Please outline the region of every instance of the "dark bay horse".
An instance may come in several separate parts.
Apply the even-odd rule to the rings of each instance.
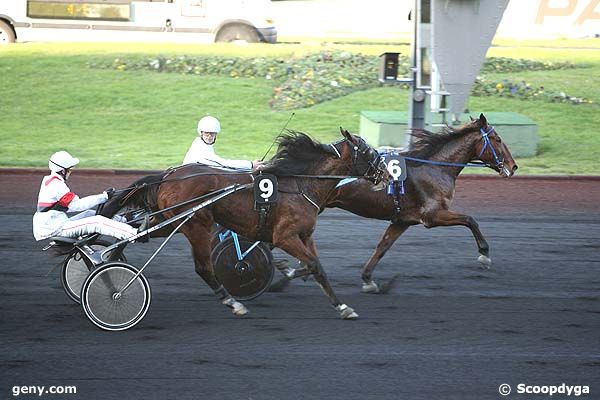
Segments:
[[[391,221],[371,257],[363,268],[362,274],[363,284],[362,291],[368,293],[378,293],[380,289],[372,278],[373,270],[379,261],[394,243],[410,226],[421,224],[427,228],[462,225],[470,229],[476,241],[480,255],[478,261],[487,266],[491,265],[489,254],[489,247],[474,218],[468,215],[460,214],[449,210],[454,195],[456,179],[463,169],[463,166],[451,166],[439,164],[465,164],[474,160],[479,160],[487,164],[505,178],[511,177],[518,168],[508,148],[494,128],[489,125],[482,113],[478,119],[455,129],[446,128],[442,133],[436,134],[423,130],[416,130],[412,133],[413,143],[410,149],[401,155],[433,162],[406,161],[407,177],[404,183],[405,195],[397,195],[398,208],[394,201],[394,196],[387,195],[385,191],[373,191],[370,183],[362,179],[343,186],[334,191],[327,202],[327,207],[338,207],[364,217]]]
[[[271,243],[304,263],[306,267],[295,271],[296,276],[312,275],[343,319],[353,319],[359,316],[354,310],[338,300],[320,263],[312,236],[318,215],[338,183],[340,175],[355,175],[376,181],[388,175],[379,154],[362,139],[342,130],[343,140],[330,144],[319,144],[301,132],[292,132],[280,137],[278,151],[271,161],[261,172],[277,175],[279,187],[279,197],[261,225],[258,212],[254,210],[254,196],[251,188],[231,194],[200,210],[180,229],[191,245],[196,271],[214,291],[218,298],[237,315],[247,314],[247,308],[232,297],[215,277],[211,260],[211,233],[215,222],[252,240],[259,240]],[[152,210],[164,210],[180,203],[234,184],[247,184],[253,182],[254,176],[249,173],[233,173],[211,168],[198,164],[190,164],[176,169],[166,177],[162,175],[143,178],[133,185],[138,188],[126,191],[110,200],[105,206],[103,214],[111,216],[124,207],[147,207]],[[188,204],[180,208],[166,210],[163,217],[168,218],[192,206]]]

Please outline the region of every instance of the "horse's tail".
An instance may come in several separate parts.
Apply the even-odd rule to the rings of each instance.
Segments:
[[[128,188],[120,192],[106,202],[103,207],[100,213],[102,215],[111,218],[123,208],[135,208],[153,210],[157,208],[157,196],[158,190],[163,179],[164,173],[157,175],[152,175],[144,177],[136,181]]]

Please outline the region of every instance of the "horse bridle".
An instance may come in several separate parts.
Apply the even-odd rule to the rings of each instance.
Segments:
[[[350,167],[350,171],[353,171],[358,161],[358,157],[360,153],[362,159],[366,161],[369,167],[363,176],[366,179],[371,181],[375,184],[380,182],[386,170],[386,166],[378,152],[367,144],[363,139],[359,137],[359,143],[357,144],[352,143],[349,139],[345,138],[331,145],[338,157],[341,158],[341,155],[336,146],[340,143],[344,142],[348,144],[353,152],[352,157],[352,163]]]
[[[489,147],[493,155],[496,164],[495,166],[500,170],[504,168],[504,158],[500,159],[498,155],[489,138],[490,134],[495,132],[495,128],[491,125],[487,125],[486,128],[490,128],[486,131],[485,128],[480,128],[480,132],[484,143],[479,154],[477,158],[480,159],[487,147]]]

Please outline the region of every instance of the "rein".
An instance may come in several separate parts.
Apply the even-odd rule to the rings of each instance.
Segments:
[[[441,166],[462,167],[489,167],[492,165],[485,163],[473,162],[465,163],[467,164],[435,161],[404,156],[403,157],[404,159],[421,163]]]
[[[212,172],[203,172],[190,174],[175,178],[168,179],[166,178],[184,166],[168,169],[159,181],[130,186],[119,190],[115,190],[116,194],[131,190],[124,198],[119,201],[121,205],[125,204],[136,192],[146,187],[165,183],[179,181],[199,176],[208,176],[223,175],[222,173]],[[363,178],[377,180],[380,174],[379,165],[374,164],[381,164],[381,158],[378,154],[377,162],[371,159],[367,161],[370,168],[377,172],[373,175],[367,175],[368,171],[363,175],[359,176],[345,175],[319,175],[305,174],[283,175],[280,177],[319,179],[330,179],[341,180],[351,178]],[[155,215],[192,203],[202,200],[208,196],[221,192],[218,189],[217,191],[184,201],[162,210],[145,215],[144,217]],[[352,164],[348,170],[352,170],[358,158],[359,151],[363,156],[367,156],[367,150],[362,150],[360,144],[356,145],[351,143],[346,140],[353,150]],[[245,171],[243,172],[227,172],[228,175],[249,175],[254,179],[252,172]],[[341,141],[335,144],[331,144],[333,151],[338,158],[342,158],[340,152],[336,146]],[[311,203],[320,209],[320,207],[304,193],[301,189],[297,194],[301,194]],[[141,217],[130,221],[132,222],[141,219]],[[250,183],[246,188],[251,187]]]
[[[208,172],[204,173],[197,173],[186,175],[182,177],[167,179],[165,179],[167,176],[176,171],[180,167],[178,167],[166,173],[164,178],[159,181],[148,183],[144,183],[140,185],[135,185],[128,187],[120,189],[115,190],[115,193],[119,193],[134,189],[140,189],[147,186],[151,186],[159,184],[184,180],[194,177],[198,176],[221,175],[217,173]],[[231,172],[227,174],[234,175],[244,175],[251,174],[248,172]]]
[[[165,179],[170,175],[186,165],[177,167],[168,170],[160,181],[149,183],[144,183],[140,185],[136,185],[116,190],[115,193],[119,193],[134,189],[139,189],[150,186],[171,182],[180,181],[199,176],[208,176],[221,175],[220,173],[210,172],[204,172],[191,174],[176,178]],[[282,175],[282,177],[312,178],[315,179],[335,179],[358,178],[371,178],[375,176],[369,176],[363,175],[359,176],[345,175],[319,175],[298,174],[294,175]],[[242,172],[235,172],[239,170],[234,170],[226,174],[233,175],[251,175],[251,172],[246,171]],[[359,150],[358,146],[355,146],[349,143],[355,152],[352,165],[356,162]],[[341,155],[339,151],[335,146],[335,144],[331,144],[331,146],[338,157],[341,158]],[[370,162],[369,163],[374,170],[378,168]],[[133,194],[133,192],[127,195],[124,200],[125,200]]]
[[[189,204],[197,202],[209,197],[217,195],[226,191],[232,187],[227,187],[221,188],[209,193],[190,199],[184,201],[173,205],[169,207],[147,214],[129,221],[127,223],[136,222],[142,220],[147,217],[149,217],[163,213]],[[252,186],[252,184],[236,184],[235,187],[243,187],[244,190]],[[143,208],[138,209],[142,210]]]
[[[488,163],[480,162],[475,161],[466,163],[455,163],[436,161],[404,156],[405,159],[408,160],[426,164],[441,166],[460,167],[492,167],[492,165]],[[480,131],[484,144],[477,158],[480,158],[483,154],[486,148],[489,147],[493,155],[496,162],[496,167],[501,168],[504,162],[500,160],[493,146],[490,141],[489,136],[490,133],[494,132],[494,127],[489,125],[489,130],[485,132],[484,128],[481,128]]]
[[[347,175],[305,175],[298,174],[294,175],[284,175],[280,177],[290,177],[303,178],[324,179],[337,179],[356,178],[365,178],[365,176],[361,175],[360,176],[356,175],[357,176]]]
[[[222,175],[218,173],[194,173],[196,174],[184,175],[186,176],[170,179],[164,179],[156,182],[148,183],[144,183],[140,185],[136,185],[128,187],[121,189],[115,190],[115,193],[119,193],[134,189],[140,189],[149,186],[188,179],[198,176],[207,176]],[[364,176],[338,175],[307,175],[297,174],[295,175],[282,175],[279,177],[315,178],[313,179],[335,179],[358,178],[364,178]],[[251,172],[239,172],[237,173],[228,173],[231,175],[251,175]]]

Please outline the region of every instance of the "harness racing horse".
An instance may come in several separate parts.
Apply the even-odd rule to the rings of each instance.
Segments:
[[[252,240],[259,240],[271,243],[304,263],[307,267],[295,270],[296,276],[312,275],[343,319],[353,319],[359,316],[354,310],[338,300],[320,263],[312,236],[318,215],[340,179],[347,175],[354,175],[378,181],[388,175],[378,153],[361,138],[341,130],[344,139],[332,144],[319,144],[301,132],[291,132],[280,137],[278,151],[270,162],[260,171],[278,176],[279,196],[262,222],[255,208],[253,190],[241,190],[222,198],[197,212],[181,229],[191,245],[196,271],[213,290],[221,302],[230,307],[236,315],[246,314],[248,310],[231,296],[216,278],[211,261],[211,231],[216,223]],[[162,217],[169,218],[192,206],[188,203],[184,206],[177,206],[182,202],[205,195],[234,184],[245,185],[252,183],[256,174],[229,172],[197,164],[191,164],[178,168],[166,176],[160,175],[143,178],[134,184],[135,189],[129,189],[111,199],[104,208],[104,215],[114,215],[118,210],[128,206],[147,207],[152,210],[165,210]]]
[[[391,221],[371,257],[363,267],[362,276],[363,281],[362,291],[366,293],[379,293],[380,289],[372,278],[374,268],[393,244],[410,226],[421,224],[427,228],[462,225],[470,229],[476,241],[480,255],[477,260],[487,266],[491,265],[488,244],[473,217],[449,211],[454,194],[456,179],[466,165],[473,160],[481,161],[505,178],[511,177],[518,168],[508,148],[494,128],[489,124],[482,113],[478,119],[455,129],[446,128],[442,133],[436,134],[423,130],[412,131],[413,142],[408,151],[402,154],[406,159],[407,178],[404,183],[404,196],[398,193],[394,196],[387,195],[385,191],[372,191],[371,184],[361,179],[349,184],[342,186],[333,192],[327,203],[327,207],[338,207],[364,217]]]

